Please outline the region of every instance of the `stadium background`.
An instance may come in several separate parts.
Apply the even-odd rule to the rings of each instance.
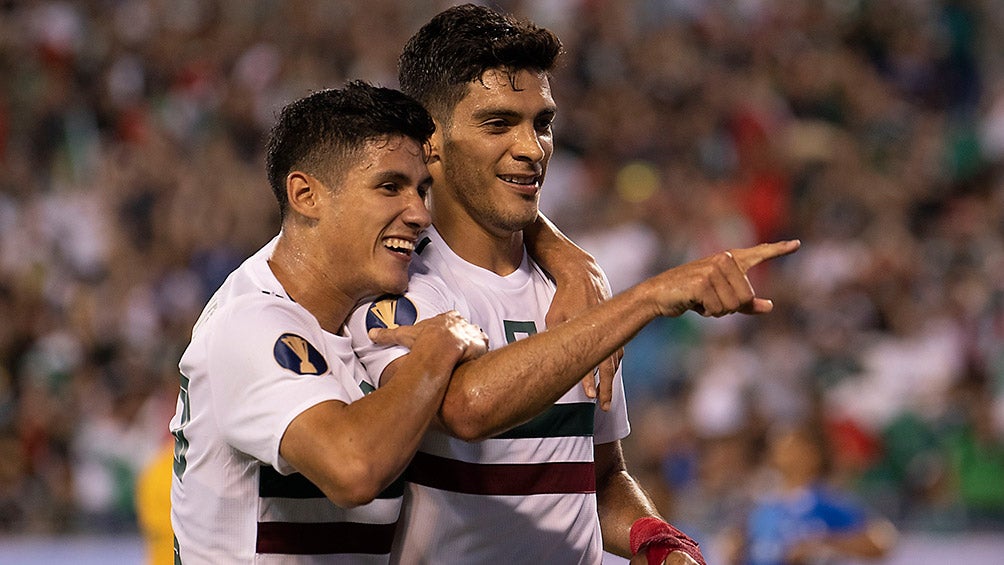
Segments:
[[[617,291],[651,273],[720,249],[788,237],[802,238],[800,253],[755,271],[755,284],[777,304],[770,317],[705,320],[692,315],[651,324],[627,349],[625,371],[634,432],[626,444],[630,464],[671,519],[693,533],[710,549],[735,503],[759,483],[763,437],[772,424],[811,414],[826,421],[840,485],[900,526],[905,538],[888,563],[927,562],[936,555],[985,563],[1004,548],[1004,11],[1000,0],[550,0],[494,3],[557,31],[568,51],[553,81],[557,103],[556,148],[542,198],[548,216],[599,259]],[[276,232],[276,210],[263,173],[262,140],[278,106],[298,96],[357,77],[395,87],[395,56],[418,26],[452,1],[8,0],[0,3],[0,538],[0,562],[57,559],[111,563],[138,560],[134,479],[165,441],[177,391],[177,360],[204,301],[231,268]]]

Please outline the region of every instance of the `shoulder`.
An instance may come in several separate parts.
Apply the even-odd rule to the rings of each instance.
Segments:
[[[267,357],[284,351],[283,344],[296,343],[309,344],[308,350],[323,349],[323,333],[317,320],[307,311],[286,297],[261,293],[241,295],[221,303],[193,335],[193,342],[198,341],[205,347],[207,356],[223,363],[240,365],[257,360],[261,356]]]
[[[544,283],[546,286],[555,287],[556,285],[554,278],[535,261],[532,256],[527,255],[525,263],[526,267],[529,271],[530,276],[539,284]]]
[[[266,290],[254,293],[248,293],[238,296],[232,297],[228,300],[219,304],[214,315],[218,319],[218,323],[233,326],[237,329],[255,330],[255,328],[266,327],[276,324],[316,327],[319,329],[319,323],[308,311],[287,297],[271,293]]]
[[[459,277],[451,260],[452,255],[440,248],[445,245],[440,239],[431,239],[427,237],[420,242],[412,261],[408,286],[404,296],[422,310],[430,309],[439,311],[451,309],[458,296],[462,296],[463,279]],[[418,320],[428,317],[419,312]]]

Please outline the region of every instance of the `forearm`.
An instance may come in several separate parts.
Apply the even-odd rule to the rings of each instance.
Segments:
[[[524,242],[528,252],[541,267],[561,282],[562,277],[567,273],[569,277],[577,277],[584,273],[593,276],[601,276],[594,259],[590,254],[578,246],[561,232],[555,225],[542,214],[538,214],[537,219],[524,229]]]
[[[633,564],[642,556],[646,562],[685,563],[692,565],[706,565],[696,542],[666,522],[660,515],[655,505],[639,484],[627,471],[619,441],[595,446],[595,462],[598,514],[603,536],[604,550],[631,559]]]
[[[331,402],[319,404],[303,412],[290,423],[282,440],[280,452],[286,460],[321,489],[336,504],[349,507],[369,502],[400,475],[416,450],[425,431],[434,417],[443,397],[456,358],[426,349],[414,351],[408,360],[402,360],[398,377],[394,382],[348,405]]]
[[[455,371],[439,415],[447,429],[459,438],[470,440],[483,439],[511,428],[537,415],[550,406],[598,364],[624,344],[657,315],[657,309],[651,305],[651,289],[644,285],[639,285],[608,301],[592,307],[579,316],[547,330],[492,351],[480,358],[461,365]]]
[[[630,559],[632,555],[632,528],[639,519],[646,518],[664,522],[653,502],[637,481],[627,472],[620,441],[595,446],[595,468],[597,488],[597,506],[605,551]]]
[[[634,478],[622,468],[607,479],[605,487],[597,489],[598,511],[605,551],[630,559],[632,555],[630,547],[630,530],[635,521],[644,517],[652,517],[663,520],[651,500]]]
[[[365,442],[355,446],[382,462],[382,474],[390,474],[392,480],[407,465],[418,446],[429,424],[435,417],[444,396],[450,377],[455,365],[455,359],[424,347],[414,351],[400,362],[395,380],[382,386],[375,392],[349,405],[347,409],[353,418],[352,424],[363,429]]]

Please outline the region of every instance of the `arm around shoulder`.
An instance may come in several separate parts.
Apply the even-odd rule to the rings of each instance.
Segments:
[[[401,359],[395,379],[368,395],[350,404],[326,401],[304,411],[291,422],[283,437],[280,448],[282,456],[323,491],[335,503],[346,507],[368,503],[398,476],[413,456],[425,431],[438,409],[455,365],[463,360],[482,354],[488,348],[483,333],[452,311],[416,324],[412,353]]]

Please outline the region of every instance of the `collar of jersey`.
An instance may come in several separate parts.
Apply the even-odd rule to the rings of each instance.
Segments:
[[[503,276],[465,260],[455,253],[443,239],[433,226],[430,226],[425,234],[431,238],[430,250],[441,254],[447,259],[446,263],[459,274],[475,283],[489,285],[493,288],[509,289],[516,290],[529,283],[532,269],[530,259],[524,247],[522,260],[520,266],[510,274]]]

